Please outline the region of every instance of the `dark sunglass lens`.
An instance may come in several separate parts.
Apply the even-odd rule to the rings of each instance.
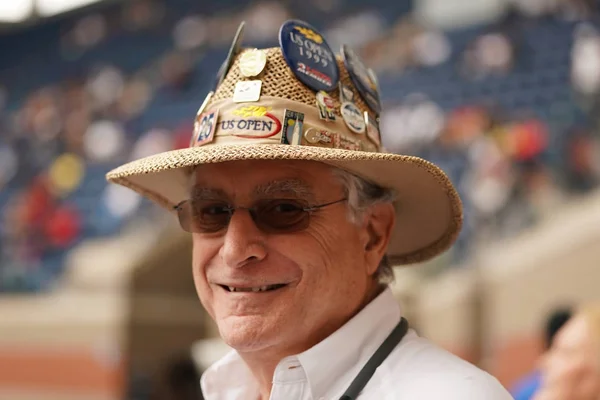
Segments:
[[[229,222],[231,214],[231,207],[225,203],[210,201],[192,201],[191,214],[191,227],[194,232],[205,233],[214,233],[226,228]]]
[[[283,200],[268,200],[257,204],[256,211],[257,223],[267,230],[279,232],[291,232],[304,229],[308,226],[309,220],[309,214],[303,209],[307,206],[302,202],[295,200],[281,199]]]

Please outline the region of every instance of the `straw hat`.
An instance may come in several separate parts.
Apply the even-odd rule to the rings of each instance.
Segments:
[[[107,180],[132,189],[171,211],[176,205],[189,197],[188,188],[191,170],[198,165],[240,160],[314,160],[343,169],[381,186],[394,189],[399,194],[396,203],[397,221],[388,250],[388,257],[393,265],[421,262],[440,254],[454,242],[462,226],[462,205],[455,188],[441,169],[429,162],[417,157],[382,152],[378,128],[379,98],[376,77],[349,48],[343,46],[342,55],[335,55],[317,30],[302,21],[287,21],[280,30],[280,47],[265,49],[239,49],[243,24],[239,29],[227,59],[220,70],[215,90],[209,93],[199,110],[189,148],[162,153],[131,162],[108,173]],[[312,58],[299,59],[300,55],[306,57],[308,49]],[[399,135],[403,132],[386,132]]]

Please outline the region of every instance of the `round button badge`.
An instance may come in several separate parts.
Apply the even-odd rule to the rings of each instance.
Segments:
[[[377,81],[373,71],[366,67],[362,61],[356,53],[346,45],[342,45],[341,52],[345,66],[353,83],[356,87],[361,96],[372,110],[379,114],[381,110],[381,107]]]
[[[339,71],[335,55],[321,34],[313,27],[305,22],[297,20],[288,20],[281,26],[279,34],[279,41],[282,53],[285,60],[296,76],[301,82],[313,90],[318,92],[322,90],[328,92],[336,89],[339,79]]]
[[[344,121],[349,129],[354,132],[358,134],[364,134],[366,130],[366,126],[363,115],[355,104],[349,102],[345,102],[341,104],[340,110]]]

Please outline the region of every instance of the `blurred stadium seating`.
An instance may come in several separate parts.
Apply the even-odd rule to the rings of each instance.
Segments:
[[[277,45],[277,31],[282,21],[291,17],[306,19],[324,31],[336,49],[344,41],[357,47],[378,73],[386,112],[382,121],[384,143],[390,151],[421,155],[441,165],[460,189],[465,203],[466,226],[454,251],[434,262],[441,268],[466,262],[477,246],[499,237],[511,236],[535,224],[569,200],[596,188],[600,174],[595,96],[600,86],[591,78],[575,74],[577,63],[600,60],[595,7],[567,15],[564,10],[533,16],[512,9],[500,22],[445,32],[434,31],[411,19],[411,2],[374,0],[367,3],[354,0],[311,1],[310,8],[301,1],[248,3],[236,1],[203,2],[155,0],[111,4],[0,35],[0,281],[0,292],[47,291],[60,281],[66,255],[87,239],[116,235],[132,220],[156,218],[157,209],[130,192],[105,184],[104,174],[118,164],[141,156],[187,146],[196,109],[211,85],[239,21],[247,20],[245,46]]]

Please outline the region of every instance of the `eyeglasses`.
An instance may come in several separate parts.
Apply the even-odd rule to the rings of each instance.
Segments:
[[[257,227],[265,233],[292,233],[306,229],[309,225],[312,212],[328,206],[343,202],[348,199],[344,198],[332,202],[316,205],[310,205],[302,200],[294,199],[266,199],[257,201],[253,207],[235,207],[223,202],[211,200],[197,200],[191,199],[183,201],[173,208],[177,211],[181,227],[186,231],[192,233],[215,233],[227,228],[234,212],[239,209],[248,210]]]

